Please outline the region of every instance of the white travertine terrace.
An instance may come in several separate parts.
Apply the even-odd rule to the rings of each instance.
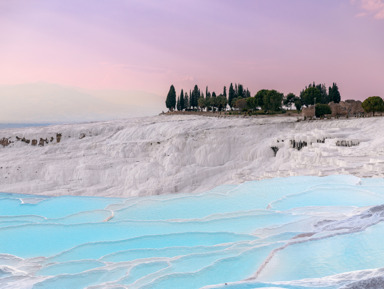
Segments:
[[[175,193],[195,193],[202,192],[223,184],[235,184],[250,180],[299,175],[322,176],[336,174],[349,174],[361,177],[384,177],[384,138],[381,133],[381,129],[384,125],[384,117],[336,120],[298,121],[296,117],[244,118],[213,118],[197,116],[158,116],[105,122],[16,129],[0,130],[0,139],[6,138],[11,144],[4,147],[0,146],[0,191],[7,192],[53,195],[85,195],[126,197]],[[292,141],[302,146],[300,150],[292,148]],[[32,139],[36,139],[37,145],[31,146]],[[29,145],[20,139],[30,140]],[[57,140],[57,134],[61,135],[59,144]],[[44,146],[38,146],[42,138]]]

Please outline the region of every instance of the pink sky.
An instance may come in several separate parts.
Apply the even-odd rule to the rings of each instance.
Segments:
[[[6,121],[17,109],[16,100],[3,96],[11,90],[18,90],[17,95],[30,98],[29,92],[34,85],[41,90],[41,98],[35,96],[35,103],[29,108],[30,120],[39,113],[39,102],[45,101],[56,94],[63,97],[73,89],[107,102],[130,106],[149,103],[153,106],[153,113],[165,110],[164,101],[170,85],[174,84],[178,92],[183,88],[189,90],[196,84],[204,89],[207,84],[211,91],[221,92],[224,85],[240,82],[250,89],[253,95],[259,90],[265,88],[277,89],[285,94],[291,92],[298,94],[303,87],[313,81],[330,85],[337,81],[343,98],[363,99],[373,95],[384,96],[384,0],[325,0],[319,1],[297,0],[256,0],[252,1],[216,0],[147,0],[116,0],[112,1],[76,0],[0,0],[0,100],[0,106],[10,106],[8,115],[0,121]],[[14,97],[19,103],[23,97]]]

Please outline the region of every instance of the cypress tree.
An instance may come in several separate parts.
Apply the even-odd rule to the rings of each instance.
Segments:
[[[336,83],[333,83],[332,89],[333,95],[333,100],[335,103],[339,103],[341,101],[341,97],[338,87]]]
[[[251,97],[251,94],[248,88],[247,89],[245,95],[246,99],[247,98]]]
[[[223,91],[223,96],[226,97],[227,97],[226,86],[224,86]]]
[[[208,86],[206,89],[206,98],[207,100],[211,98],[211,94],[208,90]]]
[[[331,97],[330,96],[327,92],[326,86],[323,84],[318,84],[317,86],[315,82],[314,82],[307,87],[306,85],[305,89],[300,92],[300,98],[302,98],[303,102],[303,104],[307,106],[310,105],[318,103],[325,104],[329,103]]]
[[[232,108],[232,102],[235,97],[235,91],[233,87],[233,84],[231,83],[229,88],[228,101],[229,106]]]
[[[329,96],[328,96],[326,87],[324,84],[315,85],[317,86],[315,87],[319,90],[320,94],[320,99],[316,101],[323,104],[327,104],[329,101]]]
[[[237,93],[238,97],[242,98],[245,97],[245,92],[242,84],[239,84],[237,89]]]
[[[200,91],[197,85],[195,85],[193,90],[192,93],[191,100],[190,98],[191,106],[192,108],[196,108],[198,105],[198,98],[199,98],[201,94],[200,95]]]
[[[184,93],[182,88],[179,98],[180,100],[180,109],[181,111],[185,109]]]
[[[171,85],[171,86],[166,99],[166,107],[171,111],[173,111],[175,109],[176,103],[176,93],[175,89],[173,85]]]
[[[182,110],[181,109],[180,102],[180,97],[181,96],[177,97],[177,102],[176,106],[178,111]]]
[[[328,89],[329,100],[330,102],[334,102],[333,89],[334,88],[330,87]]]
[[[212,94],[210,104],[214,107],[218,107],[217,98],[217,97],[215,92],[212,92]]]
[[[189,109],[189,101],[188,94],[189,93],[185,92],[184,103],[184,107],[186,110]]]
[[[192,97],[192,93],[190,89],[189,96],[189,109],[192,109],[193,103]]]
[[[341,99],[341,96],[336,83],[333,83],[332,87],[330,86],[328,90],[329,94],[329,100],[330,102],[339,103]]]
[[[206,94],[205,95],[207,99],[210,98],[211,95],[208,89],[208,86],[206,86]]]

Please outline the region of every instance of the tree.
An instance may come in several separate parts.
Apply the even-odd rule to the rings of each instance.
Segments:
[[[178,98],[177,96],[177,105],[176,106],[178,111],[181,111],[180,99],[180,95]]]
[[[188,93],[186,92],[185,91],[184,102],[184,107],[186,110],[189,109],[190,106],[189,103]]]
[[[295,99],[298,97],[295,94],[291,93],[287,94],[284,98],[283,103],[285,106],[290,108],[292,105],[293,103],[294,105]]]
[[[212,99],[214,103],[214,107],[217,107],[219,111],[221,111],[225,108],[227,104],[227,100],[224,96],[220,94],[221,95],[214,97],[216,98],[211,98],[211,101]]]
[[[227,97],[226,86],[224,86],[223,91],[223,96],[226,97]]]
[[[301,98],[297,97],[296,97],[294,101],[294,105],[295,105],[297,111],[299,112],[301,110],[302,106],[302,102]]]
[[[176,103],[176,93],[175,89],[173,85],[171,85],[171,86],[166,99],[166,107],[171,111],[173,111],[175,109]]]
[[[334,94],[333,99],[335,103],[339,103],[341,101],[341,97],[340,93],[338,89],[338,87],[336,83],[334,83],[333,94]]]
[[[246,97],[247,108],[252,110],[256,110],[257,108],[257,102],[255,97],[248,97],[247,99]]]
[[[325,104],[329,102],[329,95],[327,94],[327,90],[325,84],[318,84],[317,86],[315,82],[314,82],[308,86],[304,87],[306,88],[300,92],[300,97],[302,100],[302,104],[307,106],[312,105],[317,103],[321,103]]]
[[[237,93],[238,97],[244,98],[245,97],[245,93],[244,88],[242,84],[238,84],[237,89]]]
[[[216,93],[214,92],[212,92],[211,97],[209,101],[208,106],[212,106],[210,107],[214,108],[218,107],[217,101],[216,97],[217,99]]]
[[[201,109],[205,109],[203,108],[207,107],[207,99],[203,97],[200,97],[198,100],[198,105]]]
[[[370,113],[368,112],[372,112],[374,117],[375,112],[383,112],[384,110],[384,102],[382,98],[378,96],[372,96],[370,97],[369,97],[363,101],[362,106],[365,112]]]
[[[191,108],[193,109],[198,107],[198,99],[199,99],[201,95],[200,96],[200,91],[197,85],[195,85],[193,90],[192,93],[190,101]]]
[[[233,107],[233,100],[235,97],[235,91],[233,87],[233,84],[231,83],[229,88],[228,103],[231,108]]]
[[[189,96],[188,101],[189,99],[188,104],[188,109],[192,110],[190,109],[192,109],[192,104],[193,102],[192,97],[192,93],[190,89],[189,94]]]
[[[325,84],[321,84],[314,86],[319,90],[320,94],[320,98],[318,99],[316,99],[316,103],[321,103],[325,104],[329,103],[329,97],[327,93],[327,90]]]
[[[234,107],[235,107],[242,111],[243,109],[244,111],[247,107],[247,102],[245,98],[239,97],[235,99],[234,100]]]
[[[185,102],[183,89],[182,89],[179,97],[180,101],[179,99],[180,103],[180,109],[181,111],[185,109],[186,108],[185,106]]]
[[[275,90],[266,90],[268,91],[264,94],[263,101],[263,109],[266,111],[277,111],[281,110],[282,102],[283,98],[283,94],[278,92]]]
[[[312,105],[316,103],[320,102],[321,98],[321,93],[318,88],[311,86],[305,89],[306,90],[301,91],[300,96],[301,99],[303,104],[307,106]]]
[[[318,117],[322,117],[327,114],[331,114],[332,112],[330,106],[327,104],[316,104],[315,107],[315,116]]]
[[[208,100],[211,96],[211,95],[208,89],[208,86],[206,86],[206,97]]]
[[[341,99],[341,96],[336,83],[333,83],[332,87],[329,87],[329,100],[330,102],[339,103]]]
[[[247,88],[245,92],[245,97],[247,98],[251,97],[251,93],[248,88]]]
[[[262,109],[264,105],[264,95],[269,91],[265,89],[261,89],[263,90],[258,91],[255,96],[256,100],[257,106],[260,106]]]

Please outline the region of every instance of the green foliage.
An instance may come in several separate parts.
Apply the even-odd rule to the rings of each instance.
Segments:
[[[340,94],[336,82],[328,89],[329,95],[324,84],[317,84],[314,82],[308,85],[300,93],[300,98],[291,92],[285,96],[281,93],[275,90],[271,90],[263,89],[257,92],[255,96],[251,97],[250,91],[241,84],[230,84],[227,100],[227,89],[224,85],[223,93],[217,96],[215,92],[210,92],[207,85],[205,93],[205,97],[196,84],[193,89],[188,94],[181,90],[180,96],[176,99],[175,91],[172,84],[166,100],[167,107],[171,110],[177,109],[181,111],[186,110],[195,110],[199,108],[207,108],[207,110],[220,111],[226,108],[227,104],[232,108],[234,107],[244,109],[253,113],[260,107],[269,114],[282,111],[282,104],[291,108],[293,104],[299,113],[303,105],[324,104],[328,103],[329,101],[340,102]],[[367,105],[367,109],[374,112],[379,111],[375,107],[375,110],[370,110],[372,105]],[[240,99],[245,99],[245,102],[241,102],[235,103]],[[256,114],[264,113],[260,111]]]
[[[234,99],[234,107],[237,108],[242,111],[247,109],[247,102],[245,98],[237,97],[239,98]]]
[[[330,102],[339,103],[341,99],[341,96],[336,83],[333,83],[332,87],[329,87],[329,100]]]
[[[370,113],[368,112],[372,112],[374,116],[375,112],[383,112],[384,110],[384,102],[382,98],[378,96],[371,96],[373,97],[369,97],[363,101],[362,106],[365,112]]]
[[[192,108],[192,92],[190,89],[189,93],[188,102],[188,109],[191,110]]]
[[[319,84],[317,85],[314,83],[306,87],[305,88],[305,89],[300,92],[300,97],[302,100],[302,104],[307,106],[319,103],[327,104],[329,101],[329,96],[328,96],[326,88],[324,84]]]
[[[320,84],[315,86],[319,91],[320,93],[320,99],[315,101],[317,102],[316,103],[328,104],[329,102],[329,97],[327,93],[327,90],[325,84]]]
[[[297,97],[294,99],[294,104],[298,113],[301,111],[302,106],[302,102],[301,98]]]
[[[199,100],[198,104],[200,108],[204,108],[207,107],[208,111],[213,110],[215,111],[216,109],[220,111],[224,109],[226,107],[227,103],[227,99],[223,95],[215,96],[217,95],[213,92],[211,97],[210,98],[206,98],[204,99],[203,97],[199,98]]]
[[[239,98],[240,96],[241,98],[245,97],[245,92],[242,84],[238,84],[237,94]]]
[[[176,106],[178,111],[181,111],[180,98],[181,97],[177,97],[177,102]]]
[[[188,94],[189,93],[185,92],[184,101],[184,109],[187,109],[185,110],[189,109],[190,105],[189,104],[189,99]]]
[[[331,114],[332,112],[330,106],[327,104],[316,104],[315,107],[315,116],[318,117],[322,117],[327,114]]]
[[[246,100],[247,104],[247,108],[252,110],[256,110],[257,108],[257,102],[255,97],[247,97]]]
[[[185,105],[185,101],[183,89],[182,89],[179,97],[180,109],[179,108],[177,109],[181,111],[184,110],[186,108]]]
[[[287,107],[290,108],[294,102],[297,97],[295,94],[291,93],[290,93],[286,95],[283,100],[283,104]]]
[[[227,98],[223,95],[218,95],[220,96],[216,97],[216,107],[218,107],[219,111],[221,111],[226,108],[227,102]]]
[[[258,106],[263,107],[264,103],[264,95],[269,91],[265,89],[261,89],[263,90],[258,91],[255,96],[256,101],[257,105]]]
[[[228,99],[228,103],[232,109],[233,106],[233,101],[235,97],[235,91],[233,87],[233,85],[231,82],[229,89]]]
[[[208,86],[206,86],[206,97],[208,100],[211,96],[211,95],[208,89]]]
[[[176,103],[176,93],[175,89],[173,85],[171,85],[171,86],[166,99],[166,107],[171,111],[173,111],[175,109]]]
[[[197,85],[195,85],[193,90],[191,94],[190,103],[191,108],[193,109],[198,107],[198,100],[200,97],[201,96],[200,91]]]
[[[316,103],[319,103],[321,98],[321,93],[318,88],[312,86],[307,88],[300,93],[300,97],[302,101],[303,104],[307,106],[312,105]]]
[[[261,107],[264,111],[270,111],[268,112],[276,111],[280,111],[282,108],[283,94],[274,90],[270,90],[262,89],[256,93],[255,98],[256,105]]]
[[[245,97],[248,98],[252,97],[251,96],[251,93],[247,87],[245,94]]]
[[[209,99],[203,98],[205,97],[200,97],[198,100],[198,106],[202,109],[203,109],[208,106]]]
[[[278,92],[275,90],[268,90],[267,93],[264,94],[263,101],[263,109],[266,111],[274,111],[272,112],[280,111],[282,107],[283,94]]]
[[[235,86],[234,88],[232,83],[231,83],[229,88],[228,99],[228,103],[232,109],[234,102],[233,100],[237,98],[245,98],[250,97],[250,93],[248,89],[245,90],[243,85],[241,84],[235,84]],[[224,92],[223,96],[227,97],[226,96],[226,87],[224,87]]]

